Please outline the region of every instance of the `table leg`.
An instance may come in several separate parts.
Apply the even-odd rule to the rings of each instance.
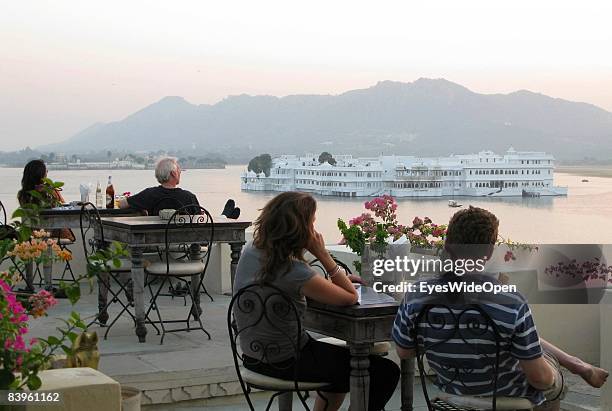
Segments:
[[[34,292],[34,263],[32,262],[27,262],[25,266],[25,277],[26,287],[28,291]]]
[[[98,316],[97,320],[101,325],[105,325],[109,317],[107,309],[108,295],[110,284],[110,274],[107,272],[101,272],[97,274],[98,288]],[[101,248],[107,249],[111,245],[105,242],[100,244]]]
[[[414,376],[415,358],[401,360],[401,380],[400,384],[401,390],[401,411],[413,411],[413,398]]]
[[[105,325],[109,317],[107,309],[108,291],[110,276],[108,272],[102,272],[98,274],[98,320],[100,324]]]
[[[136,323],[136,334],[138,337],[140,343],[145,343],[147,331],[145,324],[144,291],[144,280],[145,276],[143,262],[143,248],[139,247],[130,247],[132,268],[131,271],[133,287],[135,311]]]
[[[233,291],[234,280],[237,266],[241,253],[242,248],[245,242],[230,242],[231,254],[231,265],[230,269],[231,279],[231,286]]]
[[[194,298],[192,310],[194,307],[197,311],[198,318],[202,312],[200,301],[200,288],[201,274],[191,276],[191,283],[190,285],[192,294]],[[193,261],[200,261],[202,258],[201,248],[200,244],[191,244],[189,252],[189,259]],[[195,318],[195,312],[192,312]]]
[[[291,411],[292,409],[293,396],[293,392],[288,392],[281,394],[277,397],[278,399],[278,410],[281,411]]]
[[[351,411],[367,411],[369,398],[369,385],[370,381],[369,370],[370,360],[369,362],[370,344],[358,344],[350,343],[350,350],[351,358],[350,363],[351,367],[350,384],[350,407]]]

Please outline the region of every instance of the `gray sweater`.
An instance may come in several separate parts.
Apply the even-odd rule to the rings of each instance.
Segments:
[[[291,314],[284,315],[273,310],[274,300],[265,308],[269,316],[260,319],[261,305],[257,304],[255,310],[248,313],[234,305],[234,314],[239,331],[242,330],[239,335],[240,346],[244,354],[265,363],[273,363],[289,359],[295,355],[295,343],[297,335],[297,327],[295,321],[295,315]],[[306,305],[306,300],[301,291],[303,284],[317,274],[304,262],[296,260],[292,262],[290,270],[284,274],[277,273],[276,279],[271,284],[281,290],[292,300],[296,307],[298,315],[302,320]],[[238,263],[234,283],[234,290],[237,291],[257,280],[262,267],[262,252],[249,242],[245,247]],[[309,338],[303,329],[300,342],[303,348]],[[251,298],[256,302],[261,301],[256,298],[248,297],[244,294],[245,298]],[[259,296],[265,299],[269,293]]]

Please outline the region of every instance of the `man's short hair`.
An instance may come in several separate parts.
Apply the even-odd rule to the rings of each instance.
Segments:
[[[458,258],[473,257],[479,257],[492,251],[492,246],[496,243],[498,236],[499,221],[494,214],[484,209],[470,206],[468,209],[461,210],[454,214],[449,223],[447,229],[445,244],[445,249]]]
[[[178,168],[177,159],[174,157],[165,157],[158,160],[156,164],[155,170],[155,174],[157,181],[161,184],[166,183],[170,178],[172,172]]]

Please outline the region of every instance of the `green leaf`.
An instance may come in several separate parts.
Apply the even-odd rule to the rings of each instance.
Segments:
[[[30,390],[36,390],[40,388],[42,384],[42,382],[40,378],[36,375],[31,375],[28,379],[27,385]]]
[[[69,347],[65,345],[61,345],[61,348],[65,354],[69,356],[73,354],[73,350]]]
[[[67,335],[70,341],[74,344],[74,342],[78,336],[79,335],[73,332],[68,332]]]
[[[53,336],[49,336],[47,339],[47,342],[51,345],[59,345],[61,342],[57,337]]]
[[[32,230],[31,228],[26,226],[22,226],[19,231],[19,235],[21,242],[24,242],[29,240],[32,234]]]
[[[112,261],[113,261],[113,264],[115,268],[119,268],[121,267],[121,263],[120,259],[115,257]]]
[[[76,304],[80,298],[81,294],[80,293],[80,288],[78,284],[73,285],[75,286],[67,287],[65,291],[67,296],[69,300],[72,305]]]
[[[22,208],[17,208],[12,214],[12,218],[21,218],[26,216],[26,211]]]

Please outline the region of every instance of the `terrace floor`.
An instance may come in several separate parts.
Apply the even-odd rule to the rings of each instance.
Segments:
[[[202,301],[204,326],[213,335],[210,341],[201,331],[184,332],[166,335],[164,345],[159,344],[160,339],[150,325],[146,343],[139,344],[133,330],[133,325],[129,317],[122,317],[111,330],[106,341],[102,336],[106,329],[95,325],[90,329],[99,333],[98,347],[101,354],[100,370],[123,384],[143,389],[143,410],[192,410],[204,408],[221,411],[248,409],[236,378],[227,336],[226,316],[229,297],[222,295],[213,295],[214,303],[203,294]],[[600,391],[587,386],[581,379],[565,373],[570,390],[562,405],[562,410],[600,410]],[[54,334],[54,329],[61,324],[55,317],[66,317],[72,309],[67,300],[61,300],[49,313],[49,317],[32,321],[31,331],[27,336],[45,337]],[[82,298],[75,308],[84,317],[92,317],[97,310],[97,292],[90,294],[88,287],[84,285]],[[187,311],[182,298],[163,297],[161,302],[162,312],[173,318],[182,318]],[[420,385],[415,385],[414,410],[426,410]],[[256,408],[264,409],[268,397],[263,393],[255,394]],[[399,389],[385,409],[400,410]],[[389,358],[398,361],[393,352]],[[347,399],[343,409],[349,409]],[[296,410],[299,403],[294,401]]]

